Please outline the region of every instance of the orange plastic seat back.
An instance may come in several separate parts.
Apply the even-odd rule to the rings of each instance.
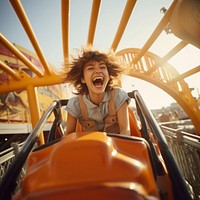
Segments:
[[[108,137],[105,133],[99,132],[85,132],[84,134],[72,133],[63,137],[60,141],[45,148],[32,152],[28,159],[26,176],[23,181],[20,191],[14,199],[17,200],[36,200],[52,200],[57,199],[61,200],[69,199],[73,200],[84,199],[106,200],[117,199],[133,199],[137,200],[142,199],[147,199],[146,197],[151,196],[157,199],[159,195],[149,155],[148,147],[143,140],[127,140],[119,137]]]
[[[136,136],[141,137],[141,133],[139,129],[137,121],[133,112],[131,109],[131,108],[128,107],[129,117],[130,128],[131,136]]]

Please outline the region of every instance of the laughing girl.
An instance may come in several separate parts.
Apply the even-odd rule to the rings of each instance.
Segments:
[[[111,52],[107,54],[96,50],[91,50],[91,48],[83,48],[82,52],[78,54],[77,58],[73,58],[70,65],[68,64],[65,65],[64,81],[73,85],[76,90],[76,96],[69,99],[66,109],[68,113],[66,133],[67,134],[71,133],[76,131],[77,121],[80,123],[84,132],[89,131],[103,131],[109,133],[118,133],[126,135],[130,135],[129,125],[128,108],[129,98],[126,92],[120,88],[114,87],[114,79],[117,79],[122,72],[122,69],[113,53]]]

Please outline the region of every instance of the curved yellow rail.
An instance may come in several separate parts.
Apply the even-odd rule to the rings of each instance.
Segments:
[[[166,62],[168,55],[163,59],[152,53],[148,52],[145,55],[143,60],[139,60],[135,65],[133,61],[137,56],[141,49],[130,48],[121,51],[117,53],[123,66],[126,66],[127,69],[125,74],[142,79],[155,85],[160,88],[166,92],[176,100],[187,113],[191,119],[195,127],[197,132],[200,133],[200,111],[197,100],[192,96],[191,91],[184,79],[180,79],[181,75],[176,71],[174,67],[167,63]],[[186,77],[194,73],[199,72],[200,68],[199,66],[183,74],[182,77]]]

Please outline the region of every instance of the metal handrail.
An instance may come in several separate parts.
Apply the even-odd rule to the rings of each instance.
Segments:
[[[199,200],[200,198],[200,189],[199,191],[200,185],[200,136],[188,133],[185,132],[178,129],[174,129],[170,127],[171,128],[162,125],[161,127],[168,143],[168,145],[172,152],[183,175],[183,176],[187,183],[190,189],[194,199]]]
[[[196,135],[189,133],[186,132],[179,129],[175,129],[167,126],[161,125],[161,129],[164,130],[174,133],[180,132],[182,135],[183,136],[187,136],[193,139],[198,139],[196,140],[200,141],[200,135]]]
[[[10,147],[10,148],[5,150],[1,152],[0,153],[0,164],[4,163],[5,161],[10,159],[16,155],[15,153],[16,149],[14,147]],[[20,149],[24,143],[24,142],[17,144]]]

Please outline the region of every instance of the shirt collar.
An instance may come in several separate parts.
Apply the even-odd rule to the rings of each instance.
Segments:
[[[93,104],[90,100],[89,94],[86,95],[85,93],[83,96],[83,100],[88,108],[94,108],[99,107],[97,105]],[[106,91],[104,97],[102,101],[102,103],[108,102],[110,100],[111,96],[109,91]]]

